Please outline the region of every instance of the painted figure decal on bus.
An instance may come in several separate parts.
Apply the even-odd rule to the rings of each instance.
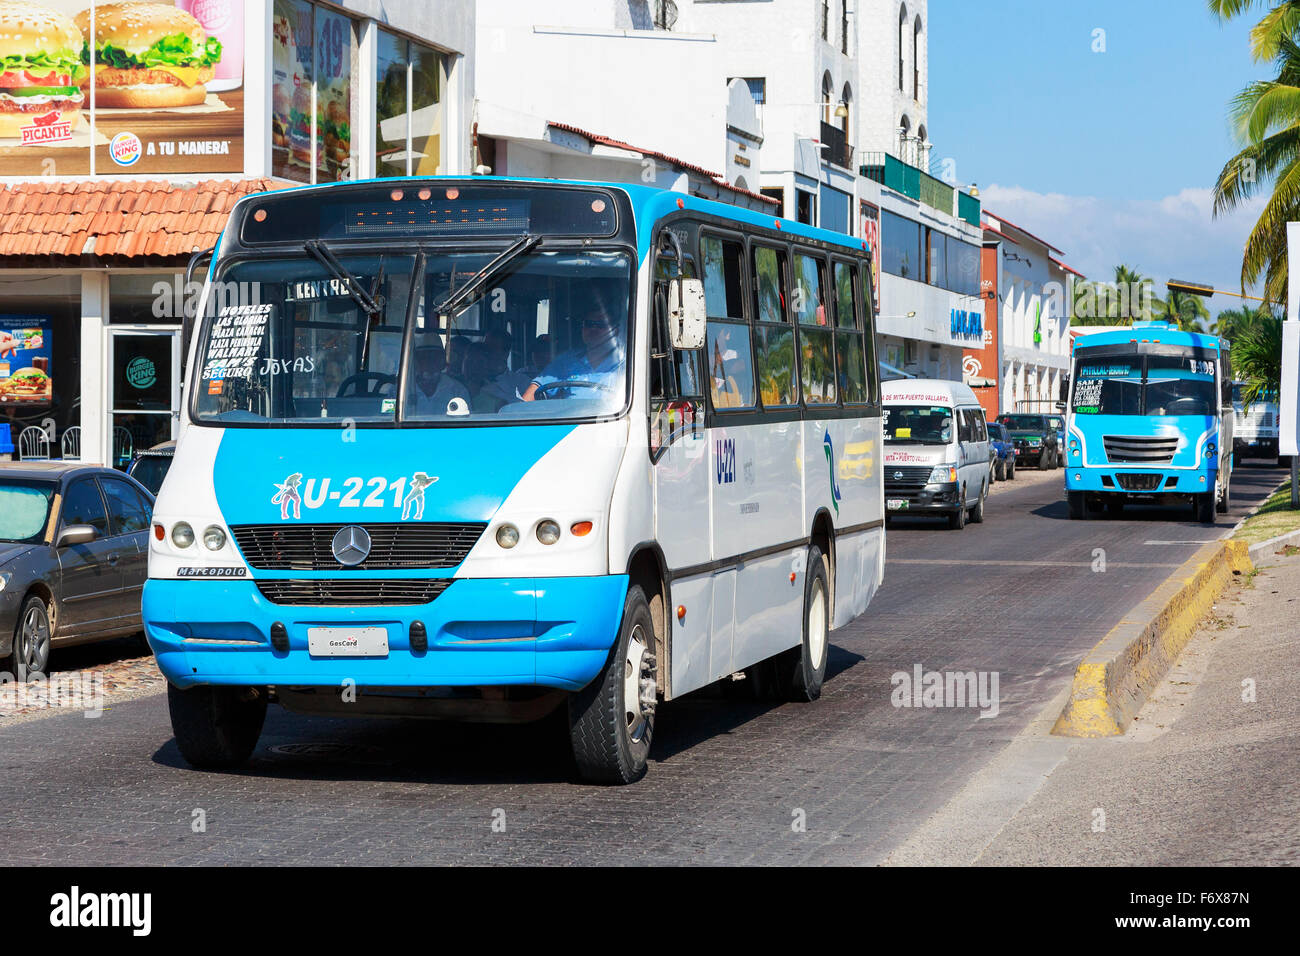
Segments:
[[[413,474],[410,488],[403,502],[402,520],[409,520],[413,507],[415,512],[414,520],[423,520],[425,502],[424,489],[439,480],[435,477],[430,477],[425,472],[421,471]]]
[[[829,482],[832,502],[837,518],[839,513],[839,502],[843,499],[838,486],[835,472],[833,443],[828,430],[824,434],[824,449],[828,464]]]
[[[302,474],[295,472],[287,477],[283,484],[276,484],[277,492],[271,500],[271,504],[279,504],[281,508],[281,520],[288,519],[290,509],[292,509],[294,519],[301,519],[301,497],[298,490],[302,480]]]

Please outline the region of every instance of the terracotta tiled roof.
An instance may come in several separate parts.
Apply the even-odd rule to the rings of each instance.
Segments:
[[[583,137],[593,143],[631,151],[649,157],[663,161],[680,169],[695,173],[709,180],[721,188],[773,205],[780,205],[776,199],[739,187],[727,182],[723,175],[661,152],[632,145],[626,142],[584,130],[568,124],[550,121],[547,126]]]
[[[130,260],[142,258],[186,260],[194,251],[214,246],[235,201],[248,194],[289,186],[270,179],[204,180],[187,185],[157,181],[131,181],[31,182],[0,186],[0,263],[9,258],[72,261],[79,263]]]

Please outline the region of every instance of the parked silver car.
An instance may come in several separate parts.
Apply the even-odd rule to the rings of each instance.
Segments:
[[[0,670],[23,680],[47,671],[51,647],[84,643],[141,631],[141,593],[147,574],[148,541],[154,498],[140,483],[113,469],[76,463],[24,462],[0,465]]]

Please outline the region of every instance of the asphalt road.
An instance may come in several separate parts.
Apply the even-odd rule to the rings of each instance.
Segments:
[[[995,488],[984,523],[958,532],[918,519],[897,522],[889,533],[886,584],[863,618],[834,634],[823,699],[811,705],[767,705],[710,690],[662,706],[649,775],[631,788],[597,788],[574,783],[561,730],[552,724],[506,727],[298,717],[273,707],[250,767],[232,775],[197,772],[185,766],[172,739],[164,694],[119,703],[94,720],[75,712],[0,728],[0,864],[401,863],[878,863],[997,753],[1067,684],[1081,655],[1202,543],[1220,535],[1279,483],[1279,469],[1246,466],[1234,476],[1234,510],[1213,529],[1191,522],[1188,511],[1152,509],[1086,522],[1068,521],[1059,472],[1024,472]],[[998,677],[998,713],[983,719],[977,707],[894,707],[891,674],[923,670],[988,672]]]

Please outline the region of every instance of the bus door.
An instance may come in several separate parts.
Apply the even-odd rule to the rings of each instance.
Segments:
[[[709,531],[710,462],[707,447],[698,352],[672,349],[669,338],[667,285],[678,270],[674,256],[658,256],[652,277],[649,310],[649,383],[650,449],[653,476],[655,536],[670,571],[706,565],[711,561]],[[710,645],[712,590],[708,574],[672,582],[672,605],[686,607],[686,616],[666,615],[673,629],[669,644],[671,692],[675,697],[711,682]],[[694,275],[692,261],[686,260],[686,275]]]

